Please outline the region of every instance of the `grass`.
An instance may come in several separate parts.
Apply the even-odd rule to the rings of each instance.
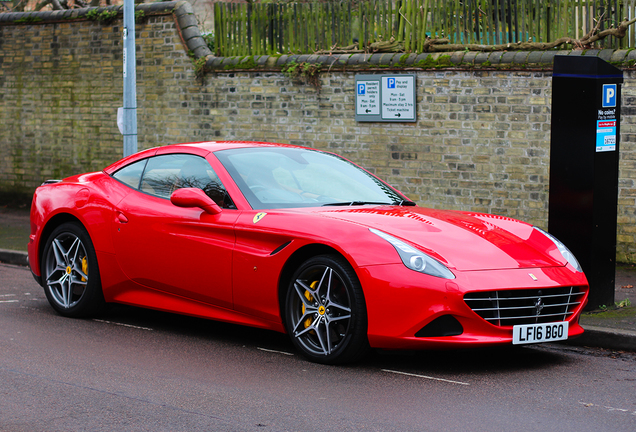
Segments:
[[[583,312],[582,316],[587,317],[589,322],[593,324],[600,324],[606,321],[632,321],[636,320],[636,307],[632,306],[626,306],[621,308],[613,307],[598,311]]]

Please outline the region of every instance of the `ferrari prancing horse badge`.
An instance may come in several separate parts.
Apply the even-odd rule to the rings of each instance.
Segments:
[[[267,213],[263,212],[260,212],[256,214],[253,219],[253,223],[256,223],[260,221],[263,217],[265,217]]]

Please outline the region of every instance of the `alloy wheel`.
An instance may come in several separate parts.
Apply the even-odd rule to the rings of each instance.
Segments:
[[[45,266],[44,271],[46,286],[52,300],[60,307],[64,309],[70,309],[79,303],[85,294],[89,277],[89,268],[86,248],[78,236],[69,232],[62,232],[53,239],[44,260]]]

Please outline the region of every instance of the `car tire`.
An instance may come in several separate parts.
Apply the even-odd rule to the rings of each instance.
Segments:
[[[83,226],[74,222],[68,222],[56,227],[47,240],[42,257],[41,267],[43,284],[46,296],[50,304],[59,314],[69,317],[85,317],[94,315],[103,310],[105,303],[101,286],[100,275],[95,250],[89,235]]]
[[[293,275],[286,297],[285,308],[285,319],[286,329],[296,347],[305,357],[314,362],[326,364],[339,364],[352,362],[360,359],[368,350],[366,306],[362,289],[356,274],[346,260],[336,255],[321,255],[309,259],[302,264]]]

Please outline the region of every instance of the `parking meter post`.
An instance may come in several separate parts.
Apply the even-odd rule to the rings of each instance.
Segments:
[[[124,68],[123,72],[124,80],[124,92],[123,97],[124,101],[123,110],[123,136],[124,140],[123,147],[123,155],[128,156],[137,152],[137,141],[136,88],[136,61],[135,38],[135,21],[134,0],[124,0],[124,18],[123,41],[123,52]]]
[[[555,56],[552,83],[551,139],[548,230],[571,250],[579,261],[590,283],[588,310],[614,304],[619,152],[621,87],[623,80],[623,72],[598,57],[574,56]]]

